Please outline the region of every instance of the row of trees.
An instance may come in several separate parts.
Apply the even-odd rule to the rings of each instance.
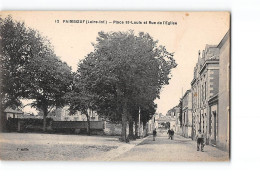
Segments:
[[[141,32],[137,36],[134,31],[120,32],[99,32],[96,43],[93,44],[94,51],[90,53],[80,62],[76,73],[72,73],[71,68],[64,63],[55,55],[51,46],[47,39],[42,37],[37,31],[25,27],[23,23],[15,22],[9,17],[5,19],[1,19],[1,83],[1,107],[6,107],[11,104],[15,104],[19,105],[20,98],[35,99],[33,106],[44,111],[44,120],[52,107],[59,107],[66,104],[69,105],[71,113],[78,111],[86,115],[89,123],[88,109],[95,110],[101,116],[105,117],[109,120],[122,123],[122,141],[127,141],[126,130],[127,122],[129,122],[129,137],[134,139],[133,128],[133,121],[137,123],[139,111],[141,114],[141,119],[145,124],[152,116],[156,110],[156,105],[154,101],[159,95],[162,86],[169,83],[171,69],[177,66],[173,57],[173,53],[169,53],[163,46],[158,46],[158,41],[155,41],[149,34]]]

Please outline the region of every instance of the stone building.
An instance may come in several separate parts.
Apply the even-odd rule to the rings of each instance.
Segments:
[[[192,131],[194,137],[197,134],[199,129],[206,135],[206,143],[209,144],[209,120],[210,108],[208,103],[210,99],[218,93],[219,83],[219,48],[214,45],[206,45],[206,49],[201,52],[199,51],[198,59],[198,63],[196,65],[194,69],[194,77],[191,83],[192,101],[192,107],[193,133]]]
[[[187,90],[182,98],[182,135],[185,137],[192,137],[192,106],[192,97],[191,90]]]

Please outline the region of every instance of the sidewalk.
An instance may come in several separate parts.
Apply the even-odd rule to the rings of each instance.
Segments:
[[[205,145],[204,148],[204,153],[205,153],[213,157],[217,157],[218,158],[223,156],[224,158],[224,155],[227,160],[229,157],[229,153],[226,151],[224,151],[214,146],[210,145]],[[190,139],[193,143],[194,147],[197,148],[197,142],[196,140],[192,140]],[[182,137],[181,135],[180,137]],[[199,152],[201,152],[200,150]]]
[[[229,153],[226,151],[224,151],[214,146],[210,145],[205,145],[204,148],[204,152],[198,151],[197,152],[201,157],[206,156],[208,156],[206,160],[204,161],[214,161],[209,158],[215,158],[217,162],[218,161],[229,161]],[[195,152],[195,149],[197,149],[197,141],[195,140],[190,139],[192,138],[186,138],[180,135],[176,135],[178,136],[177,138],[183,141],[190,141],[192,145],[192,149],[193,147]]]
[[[122,143],[118,148],[105,153],[102,157],[98,156],[100,157],[95,157],[91,158],[91,160],[104,161],[114,161],[115,158],[117,158],[125,153],[129,151],[135,147],[140,144],[150,136],[146,136],[146,137],[139,139],[134,140],[129,142],[130,143],[123,143],[122,141]]]
[[[229,161],[229,157],[228,153],[220,150],[212,146],[205,146],[204,152],[197,151],[197,145],[195,141],[193,141],[189,138],[185,138],[181,136],[177,135],[174,136],[174,140],[170,140],[166,134],[162,134],[157,136],[155,141],[152,140],[152,136],[147,137],[147,138],[133,148],[116,157],[114,157],[113,161],[150,161],[157,162],[161,161],[172,162],[210,162],[225,161]]]

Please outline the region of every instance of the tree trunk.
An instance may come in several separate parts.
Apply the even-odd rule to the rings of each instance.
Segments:
[[[1,112],[0,117],[0,132],[3,132],[7,130],[7,118],[4,112],[4,110],[3,112],[1,108],[1,110],[0,114]]]
[[[86,113],[87,121],[87,126],[88,124],[87,130],[87,134],[90,135],[90,118],[88,114],[89,113]]]
[[[138,123],[138,118],[135,118],[135,138],[138,138],[138,132],[139,128],[138,130],[139,126],[138,125],[139,121]]]
[[[126,142],[128,142],[126,134],[127,120],[127,103],[125,100],[123,106],[122,122],[122,126],[121,137],[121,141]]]
[[[133,118],[130,114],[129,117],[129,139],[131,140],[135,139],[133,132]]]
[[[43,132],[46,132],[47,122],[46,118],[47,118],[48,113],[48,109],[47,108],[43,108]]]

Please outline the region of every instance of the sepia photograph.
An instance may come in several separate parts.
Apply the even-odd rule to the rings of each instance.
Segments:
[[[0,160],[7,161],[101,161],[178,162],[230,162],[231,154],[231,71],[231,13],[227,11],[204,11],[197,12],[175,11],[0,11],[0,93],[1,97],[0,114]]]

